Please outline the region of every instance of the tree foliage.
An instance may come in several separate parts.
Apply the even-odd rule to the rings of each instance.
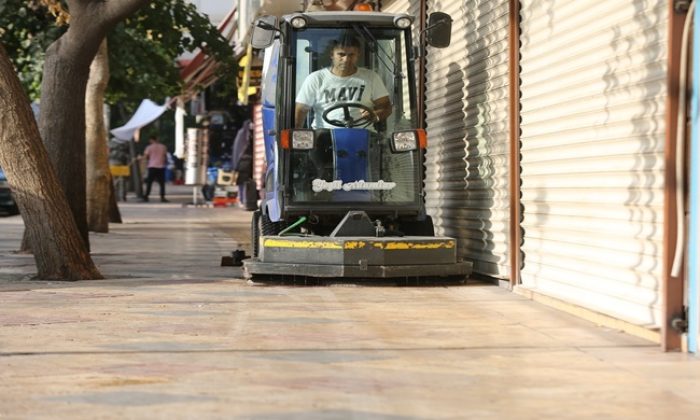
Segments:
[[[114,103],[118,101],[139,102],[143,97],[159,98],[178,95],[181,91],[181,80],[176,58],[185,52],[192,52],[199,48],[203,48],[207,54],[213,55],[221,65],[220,72],[234,75],[235,62],[231,45],[224,39],[218,29],[212,25],[207,17],[199,13],[193,5],[181,0],[155,0],[117,27],[109,36],[111,70],[111,80],[107,95],[107,102]]]
[[[34,100],[39,98],[42,71],[46,48],[66,31],[66,27],[57,25],[55,17],[50,14],[45,4],[38,0],[0,0],[0,42],[5,48],[30,99]]]
[[[152,0],[148,5],[118,25],[109,34],[109,56],[111,77],[105,101],[111,104],[121,101],[134,105],[147,96],[154,99],[178,95],[181,91],[181,83],[177,59],[182,53],[202,48],[221,63],[220,72],[235,75],[235,63],[231,46],[205,16],[199,13],[194,6],[183,0]],[[31,99],[38,99],[46,48],[66,31],[65,17],[52,15],[46,3],[56,5],[56,1],[36,0],[0,0],[0,41],[5,47],[16,68],[24,87]],[[230,80],[229,93],[233,88],[235,80]]]

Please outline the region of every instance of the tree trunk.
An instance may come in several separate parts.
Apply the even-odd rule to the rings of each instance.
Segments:
[[[90,74],[87,86],[85,102],[86,141],[87,217],[89,231],[107,233],[109,229],[110,180],[107,135],[104,118],[104,97],[109,78],[109,70],[107,50],[107,40],[104,39],[90,67]]]
[[[110,181],[109,185],[110,189],[109,200],[109,222],[112,223],[119,223],[119,224],[123,223],[119,208],[117,202],[116,197],[116,193],[114,185],[113,179],[110,175]]]
[[[86,212],[86,198],[85,115],[85,96],[87,80],[89,75],[89,65],[83,65],[80,61],[87,61],[84,57],[78,62],[69,51],[79,47],[71,44],[71,40],[64,35],[52,44],[47,51],[43,73],[40,118],[40,132],[49,156],[64,190],[81,237],[89,250],[89,242]],[[35,253],[36,243],[30,243]],[[87,60],[92,60],[93,54]]]
[[[37,126],[27,98],[4,49],[0,45],[0,164],[4,169],[17,200],[34,253],[38,271],[38,278],[62,280],[98,279],[102,277],[91,259],[84,240],[80,236],[67,201],[46,151],[43,147]],[[84,104],[78,108],[84,109]],[[42,114],[46,111],[42,107]]]
[[[40,132],[50,158],[68,200],[75,223],[89,251],[89,242],[86,203],[86,185],[85,96],[91,63],[108,31],[120,21],[148,2],[147,0],[66,0],[70,17],[70,23],[67,31],[47,49],[45,59],[41,89]],[[31,247],[35,253],[38,245],[31,243]]]

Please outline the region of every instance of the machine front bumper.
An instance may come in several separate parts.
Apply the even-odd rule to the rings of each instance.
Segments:
[[[260,257],[244,261],[244,272],[248,278],[267,275],[272,276],[312,277],[321,278],[384,278],[465,277],[472,273],[472,262],[459,261],[456,255],[456,239],[442,237],[391,237],[377,238],[355,237],[291,237],[265,236],[260,238]]]

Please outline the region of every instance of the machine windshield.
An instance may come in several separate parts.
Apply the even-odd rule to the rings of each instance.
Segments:
[[[295,39],[292,43],[292,55],[295,59],[294,68],[295,109],[294,126],[299,129],[314,129],[306,134],[314,143],[305,149],[293,147],[290,161],[294,203],[324,202],[329,204],[355,202],[371,205],[399,207],[418,202],[420,191],[420,154],[416,148],[397,150],[392,145],[392,138],[398,131],[410,136],[417,125],[415,89],[412,68],[410,32],[392,28],[373,28],[360,25],[334,28],[309,28],[294,33]]]

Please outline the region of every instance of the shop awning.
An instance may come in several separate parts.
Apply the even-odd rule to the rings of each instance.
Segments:
[[[188,97],[193,95],[194,93],[207,87],[214,83],[218,79],[216,74],[219,64],[214,59],[200,50],[190,62],[182,68],[180,73],[185,85],[183,96]],[[229,44],[233,45],[233,40],[238,26],[237,21],[234,17],[237,14],[235,5],[218,26],[219,31]],[[233,55],[233,48],[231,52]]]

